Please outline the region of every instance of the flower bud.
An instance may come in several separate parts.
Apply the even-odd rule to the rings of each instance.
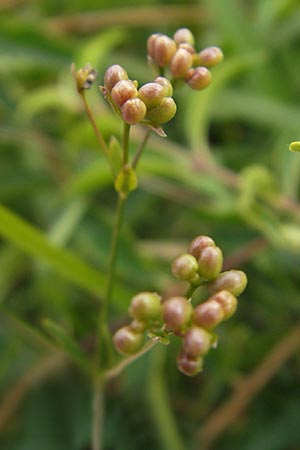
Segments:
[[[161,301],[161,297],[157,293],[153,292],[141,292],[132,298],[130,307],[129,308],[129,315],[133,318],[139,320],[147,321],[151,321],[156,319],[160,317],[162,308]]]
[[[192,326],[187,332],[184,337],[183,344],[183,349],[184,353],[188,355],[191,358],[197,358],[204,355],[208,352],[211,347],[212,337],[211,339],[211,334],[202,328],[196,326]]]
[[[221,49],[217,47],[208,47],[199,52],[196,58],[197,64],[197,65],[202,66],[208,67],[209,68],[214,66],[218,64],[218,63],[222,61],[224,56]]]
[[[186,74],[192,65],[193,59],[192,55],[186,50],[182,48],[179,48],[174,55],[170,63],[170,70],[174,78],[184,78]]]
[[[112,89],[119,81],[128,79],[128,75],[125,69],[119,65],[111,65],[106,71],[104,77],[104,85],[110,93]]]
[[[142,100],[138,98],[134,98],[126,101],[121,108],[121,114],[123,119],[127,124],[134,125],[140,122],[144,119],[147,110],[145,105]]]
[[[160,103],[156,106],[148,110],[147,109],[146,118],[152,122],[159,125],[165,123],[169,121],[175,116],[177,108],[176,104],[172,97],[164,97]]]
[[[198,260],[203,249],[210,246],[215,247],[215,243],[213,239],[207,236],[204,236],[200,235],[193,239],[189,247],[188,252],[188,253],[192,255]]]
[[[192,89],[197,90],[201,90],[205,88],[210,84],[212,76],[211,75],[210,71],[205,67],[198,67],[195,69],[190,69],[187,73],[185,77],[185,79],[188,84]]]
[[[237,300],[235,296],[230,292],[227,290],[222,290],[211,297],[211,300],[215,300],[216,301],[222,306],[224,313],[224,319],[222,320],[226,320],[232,316],[235,312],[237,308]]]
[[[148,55],[150,55],[153,60],[155,57],[155,43],[158,36],[162,36],[162,34],[160,33],[155,33],[150,35],[147,41],[147,49]]]
[[[154,82],[153,82],[143,85],[138,91],[138,96],[145,104],[147,109],[150,109],[155,106],[159,104],[164,97],[164,89],[162,85],[158,83]]]
[[[164,88],[163,93],[164,96],[167,97],[171,97],[173,94],[173,87],[171,83],[167,78],[163,77],[159,77],[155,78],[154,82],[159,84]]]
[[[177,359],[177,366],[180,371],[184,374],[188,376],[193,376],[197,374],[202,371],[203,367],[203,359],[202,357],[194,358],[189,357],[184,351],[181,351],[178,356]]]
[[[217,326],[220,322],[224,320],[225,314],[224,310],[221,304],[217,301],[212,298],[207,301],[203,303],[198,305],[194,310],[193,319],[193,323],[198,326],[208,329],[211,329]]]
[[[134,331],[130,326],[126,326],[121,328],[114,334],[113,339],[114,344],[118,352],[125,355],[131,355],[139,351],[143,344],[143,334]]]
[[[130,324],[130,328],[134,331],[138,333],[143,333],[147,328],[147,324],[146,322],[142,320],[134,319]]]
[[[198,260],[199,270],[199,275],[207,280],[213,279],[221,272],[223,263],[223,255],[221,249],[218,247],[214,247],[210,246],[203,249]]]
[[[244,291],[247,285],[247,279],[246,275],[243,271],[235,270],[230,270],[220,273],[216,279],[211,281],[208,285],[209,291],[213,294],[222,290],[226,290],[232,293],[233,295],[238,296]]]
[[[138,93],[137,89],[131,80],[121,80],[114,86],[111,92],[111,96],[115,104],[121,107],[127,100],[132,99],[137,97]]]
[[[179,45],[182,43],[187,43],[193,46],[195,42],[194,39],[194,37],[191,31],[187,28],[181,28],[177,30],[174,35],[173,38],[176,44]]]
[[[182,254],[177,257],[174,261],[172,265],[172,272],[175,277],[181,279],[192,282],[196,278],[194,277],[199,278],[197,273],[198,269],[198,263],[195,257],[189,254]]]
[[[183,43],[179,45],[179,49],[184,49],[190,53],[193,57],[193,62],[194,60],[194,58],[196,54],[196,52],[193,46],[187,43]]]
[[[168,328],[176,333],[183,333],[189,325],[193,312],[193,308],[190,302],[186,298],[177,296],[179,297],[172,297],[166,300],[162,305],[163,309],[163,319],[167,327]]]
[[[77,85],[77,89],[79,93],[81,93],[85,90],[90,88],[96,79],[97,73],[97,71],[90,66],[91,65],[87,63],[85,67],[80,69],[76,72],[75,66],[76,65],[72,64],[71,69]]]
[[[163,67],[167,66],[170,62],[177,49],[175,43],[172,39],[165,35],[158,35],[153,43],[154,49],[153,55],[152,57],[154,61],[158,66]]]

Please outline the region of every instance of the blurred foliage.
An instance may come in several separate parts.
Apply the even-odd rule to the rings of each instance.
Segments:
[[[218,45],[224,50],[225,60],[214,72],[214,82],[207,91],[196,93],[184,88],[177,96],[178,115],[166,128],[167,140],[152,135],[138,171],[140,188],[132,194],[127,206],[111,320],[113,329],[122,320],[131,295],[140,290],[175,291],[168,263],[198,234],[210,234],[229,258],[236,257],[240,268],[248,274],[249,284],[241,299],[237,316],[220,328],[220,346],[207,357],[203,374],[191,380],[176,372],[173,344],[165,351],[157,348],[125,370],[123,375],[109,384],[106,397],[105,449],[124,450],[172,450],[199,448],[198,435],[210,414],[230,396],[239,379],[252,372],[299,321],[300,303],[300,255],[299,156],[288,151],[288,142],[300,139],[300,80],[297,68],[300,57],[300,6],[296,0],[242,0],[164,1],[100,1],[13,0],[0,3],[0,304],[0,399],[9,395],[10,402],[0,404],[0,447],[6,450],[87,450],[90,437],[90,389],[87,380],[72,362],[65,360],[57,366],[49,364],[59,348],[87,370],[84,348],[88,353],[96,326],[95,310],[103,292],[109,242],[114,214],[115,196],[110,175],[76,93],[69,69],[72,62],[79,66],[89,62],[98,69],[100,81],[106,67],[113,63],[124,64],[131,77],[145,83],[152,77],[146,62],[145,48],[147,36],[154,30],[171,34],[180,26],[189,26],[195,34],[199,49],[207,45]],[[283,365],[245,411],[214,444],[215,450],[296,450],[299,446],[300,352]],[[121,135],[120,125],[95,88],[88,94],[105,138]],[[137,147],[142,135],[138,128],[133,134],[132,151]],[[173,427],[182,434],[182,443],[172,432]],[[49,339],[52,334],[59,345],[55,348]],[[147,24],[140,17],[146,7]],[[184,7],[185,23],[179,22]]]

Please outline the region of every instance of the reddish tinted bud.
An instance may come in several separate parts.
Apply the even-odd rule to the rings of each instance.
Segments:
[[[135,331],[129,326],[125,326],[120,329],[114,334],[113,339],[114,344],[118,352],[125,355],[131,355],[139,351],[143,344],[143,335]]]
[[[191,358],[185,353],[181,351],[177,358],[177,366],[180,371],[184,374],[188,376],[193,376],[197,374],[202,371],[203,365],[203,358],[201,357],[195,359]]]
[[[138,92],[138,96],[145,104],[147,109],[150,109],[155,106],[159,104],[164,97],[164,90],[163,86],[158,83],[154,82],[152,82],[144,85],[140,88]]]
[[[154,61],[158,66],[163,67],[167,66],[170,62],[177,49],[175,43],[172,39],[167,36],[163,35],[159,35],[155,40],[153,46],[154,44],[154,53],[152,57]]]
[[[179,45],[179,49],[184,49],[190,53],[193,57],[193,60],[194,62],[194,58],[196,54],[195,50],[193,46],[187,43],[183,43]]]
[[[235,270],[230,270],[222,273],[214,280],[208,284],[208,288],[211,293],[215,293],[222,290],[226,290],[232,293],[233,295],[238,296],[244,291],[247,285],[247,279],[246,275],[243,271]]]
[[[190,322],[193,312],[193,308],[190,302],[186,298],[182,297],[172,297],[163,302],[163,319],[167,327],[171,330],[175,332],[183,332],[188,326]]]
[[[158,77],[156,78],[155,78],[154,82],[160,84],[163,88],[163,95],[167,97],[171,97],[173,94],[173,87],[171,83],[167,78],[163,77]]]
[[[222,290],[211,297],[211,300],[215,300],[216,301],[222,306],[224,313],[224,320],[226,320],[232,316],[235,312],[237,308],[237,300],[235,296],[230,292],[226,290]]]
[[[193,59],[192,55],[186,50],[181,48],[176,51],[170,63],[170,70],[174,78],[184,78],[187,72],[190,68],[192,65]]]
[[[129,308],[129,315],[135,319],[140,320],[149,321],[154,320],[160,317],[162,308],[161,301],[161,297],[157,293],[151,292],[143,292],[138,294],[132,299],[131,304]]]
[[[209,300],[199,305],[194,309],[193,322],[196,325],[203,327],[207,329],[211,329],[218,325],[222,321],[224,320],[225,315],[224,310],[220,303],[213,299],[209,299]]]
[[[131,322],[130,327],[133,331],[134,331],[138,333],[143,333],[147,328],[147,324],[146,322],[142,320],[135,319]]]
[[[203,329],[196,326],[192,326],[187,332],[184,338],[183,345],[183,350],[185,354],[192,358],[197,358],[206,354],[210,350],[211,346],[212,339],[210,333]]]
[[[175,116],[177,108],[175,101],[170,97],[164,97],[158,105],[148,110],[147,111],[146,118],[152,122],[159,125],[165,123],[169,121]]]
[[[112,89],[119,81],[128,79],[128,75],[125,69],[119,65],[112,65],[106,70],[104,78],[104,84],[106,88],[110,93]]]
[[[127,124],[134,125],[140,122],[144,119],[147,110],[145,105],[142,100],[138,98],[134,98],[126,101],[121,108],[121,114],[123,119]]]
[[[114,86],[111,92],[111,95],[114,102],[116,104],[120,107],[128,100],[131,99],[136,98],[138,94],[137,88],[135,86],[132,81],[128,80],[121,80]]]
[[[199,66],[204,66],[209,68],[214,66],[216,65],[223,60],[223,54],[220,48],[216,47],[209,47],[204,49],[199,53],[198,54],[196,60]]]
[[[212,76],[211,75],[210,71],[205,67],[198,67],[195,69],[190,69],[187,73],[185,79],[188,84],[192,89],[197,90],[201,90],[205,88],[210,84]]]
[[[192,281],[199,277],[197,273],[198,269],[198,263],[194,256],[193,256],[189,254],[182,254],[177,257],[174,261],[172,265],[172,272],[175,277],[188,281]]]
[[[177,45],[181,44],[182,43],[187,43],[193,46],[194,44],[194,37],[191,31],[187,28],[179,28],[175,33],[173,37]]]
[[[223,263],[223,257],[221,249],[218,247],[205,247],[202,251],[198,260],[199,270],[199,275],[207,280],[213,279],[221,272]]]
[[[147,41],[147,51],[150,56],[151,56],[153,60],[155,56],[155,43],[158,36],[162,36],[163,35],[159,33],[155,33],[155,34],[150,35]]]
[[[198,260],[203,249],[210,246],[214,247],[216,246],[214,240],[209,237],[200,235],[193,239],[189,247],[188,252],[192,255]]]

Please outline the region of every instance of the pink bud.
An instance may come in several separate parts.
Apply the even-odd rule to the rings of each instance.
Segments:
[[[214,279],[220,272],[222,268],[223,262],[223,255],[221,249],[218,247],[209,246],[203,249],[198,260],[199,270],[199,275],[207,280]]]
[[[132,81],[128,80],[121,80],[114,86],[111,92],[112,100],[113,98],[114,103],[120,107],[128,100],[131,99],[136,98],[138,94],[138,92],[135,86]]]
[[[176,45],[174,41],[170,38],[167,36],[163,35],[159,35],[155,40],[153,46],[154,44],[154,53],[152,57],[154,61],[158,66],[163,67],[167,66],[170,62],[172,58],[176,51]]]
[[[184,374],[188,376],[193,376],[197,374],[202,371],[203,365],[203,358],[199,357],[195,359],[191,358],[183,351],[181,351],[177,358],[177,366],[180,371]]]
[[[195,257],[189,254],[182,254],[177,257],[174,261],[172,265],[172,272],[175,277],[188,281],[192,282],[195,278],[197,275],[198,267],[198,263]]]
[[[171,330],[175,332],[182,332],[186,329],[190,322],[193,312],[193,308],[190,302],[186,298],[182,297],[171,297],[163,302],[163,319],[167,327]]]
[[[194,44],[194,37],[191,31],[187,28],[179,28],[175,33],[173,37],[177,45],[179,45],[182,43],[187,43],[193,46]]]
[[[127,124],[134,125],[141,122],[144,118],[147,110],[145,105],[143,101],[138,98],[134,98],[126,101],[121,108],[121,114],[123,119]]]
[[[171,83],[167,78],[163,77],[158,77],[156,78],[155,78],[154,82],[160,84],[163,88],[163,95],[167,97],[172,97],[173,93],[173,87]]]
[[[106,71],[104,77],[104,84],[106,88],[110,93],[112,89],[119,81],[128,79],[128,75],[125,69],[119,65],[111,65]]]
[[[130,355],[135,353],[140,350],[143,344],[143,335],[135,331],[129,326],[126,326],[121,328],[114,334],[113,339],[114,344],[119,353],[126,355]]]
[[[145,104],[148,110],[160,103],[164,96],[164,89],[162,85],[156,82],[152,82],[144,85],[138,90],[138,96]]]
[[[170,70],[174,78],[184,78],[187,72],[190,68],[192,66],[193,58],[191,54],[186,50],[182,48],[179,48],[174,55],[170,63]]]
[[[216,301],[222,306],[224,313],[224,319],[222,320],[226,320],[232,316],[235,312],[237,308],[237,300],[235,296],[230,292],[226,290],[222,290],[211,297],[211,300],[215,300]]]
[[[185,79],[188,84],[192,89],[197,90],[201,90],[205,88],[211,83],[211,79],[212,77],[210,71],[205,67],[198,67],[195,69],[190,69],[186,74]]]
[[[204,49],[197,55],[197,62],[199,66],[204,66],[209,68],[214,66],[216,65],[223,60],[223,54],[220,48],[216,47],[208,47]]]
[[[198,260],[203,249],[209,246],[213,246],[214,247],[216,246],[214,241],[210,237],[201,235],[194,238],[189,247],[188,252],[192,255]]]
[[[208,288],[211,293],[215,293],[222,290],[226,290],[232,293],[233,295],[238,296],[244,291],[247,285],[247,279],[246,275],[243,271],[235,270],[230,270],[220,273],[216,279],[208,283]]]
[[[196,326],[192,326],[187,332],[184,337],[183,344],[184,353],[186,353],[189,357],[193,358],[197,358],[204,355],[208,352],[211,347],[211,343],[212,339],[210,334],[202,328]]]
[[[220,303],[212,298],[205,302],[199,305],[194,309],[193,322],[196,325],[207,329],[211,329],[218,325],[222,321],[224,320],[225,314],[223,308]]]

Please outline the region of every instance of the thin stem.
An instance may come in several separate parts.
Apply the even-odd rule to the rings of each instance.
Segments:
[[[129,139],[130,129],[130,125],[124,122],[123,135],[123,166],[124,166],[128,163],[129,155]]]
[[[104,408],[103,407],[104,403],[103,392],[103,383],[101,379],[96,379],[94,383],[93,407],[92,435],[92,450],[101,450],[102,446],[103,420],[103,412]]]
[[[149,129],[148,129],[135,154],[133,159],[132,166],[134,168],[136,168],[144,150],[150,135],[151,130]]]

